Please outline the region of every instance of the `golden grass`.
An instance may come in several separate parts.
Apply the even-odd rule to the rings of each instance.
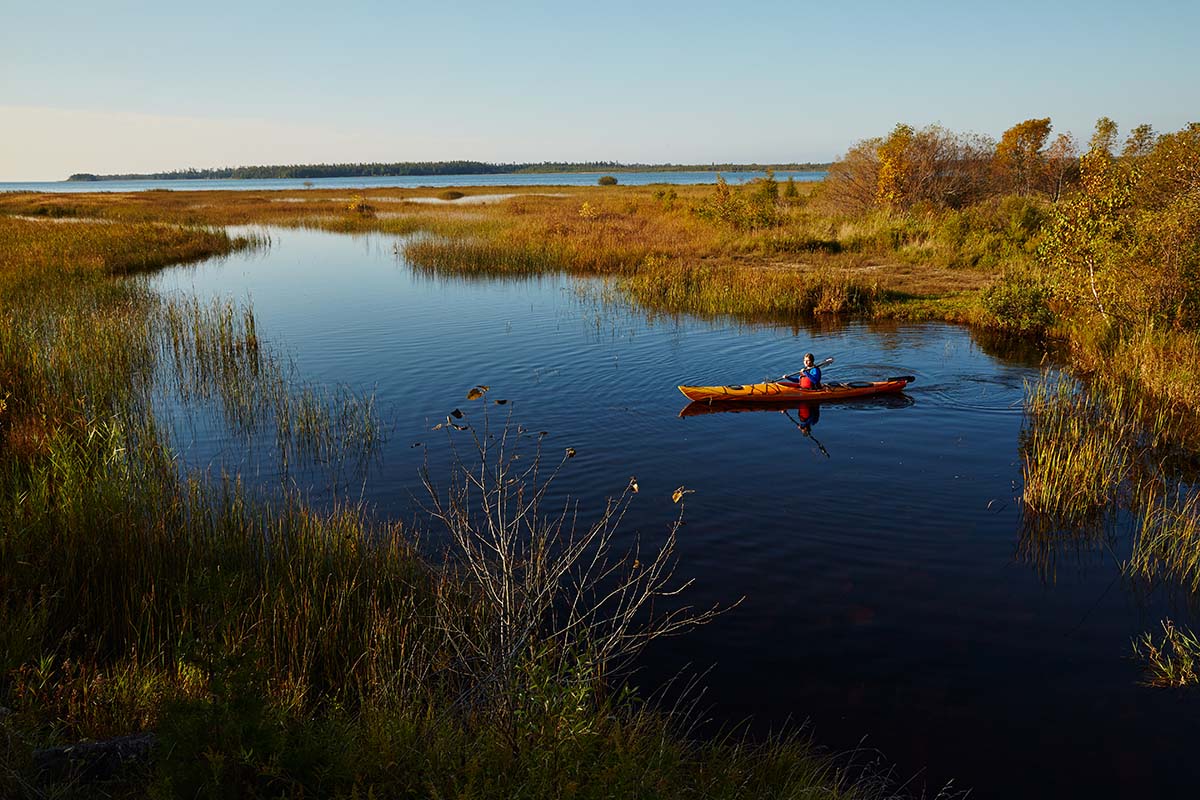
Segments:
[[[779,224],[759,228],[736,226],[694,212],[712,203],[713,186],[523,187],[390,188],[365,190],[227,191],[182,191],[146,193],[0,196],[0,214],[170,222],[207,225],[250,224],[314,227],[342,233],[379,232],[401,236],[426,233],[404,244],[405,256],[416,268],[463,276],[527,275],[549,271],[620,276],[638,303],[655,312],[735,315],[747,319],[790,321],[800,314],[825,312],[910,320],[941,320],[987,324],[995,321],[979,308],[979,293],[994,280],[996,260],[1025,258],[1024,251],[1008,237],[1003,208],[974,212],[873,212],[855,217],[825,211],[813,198],[820,188],[800,183],[797,196],[777,204],[773,215]],[[407,201],[484,194],[514,196],[485,204]],[[758,186],[729,187],[733,203],[750,202]],[[694,279],[700,274],[715,281],[711,286]],[[683,282],[673,288],[662,284],[677,278]]]
[[[1149,580],[1168,578],[1192,593],[1200,593],[1200,493],[1184,494],[1174,497],[1152,497],[1145,502],[1141,517],[1140,531],[1127,567],[1130,573]]]
[[[170,222],[207,225],[256,224],[317,227],[342,232],[377,231],[402,235],[420,230],[443,236],[444,254],[435,252],[439,244],[428,241],[411,251],[421,267],[482,270],[489,261],[471,250],[537,269],[558,269],[584,274],[629,274],[651,257],[736,267],[743,270],[832,268],[865,274],[848,276],[852,281],[916,296],[944,295],[978,289],[988,281],[986,275],[922,264],[924,251],[934,246],[936,227],[931,219],[879,215],[856,221],[827,216],[805,201],[812,187],[800,184],[801,198],[778,206],[780,226],[742,231],[698,218],[692,211],[713,193],[710,186],[580,187],[462,187],[451,190],[427,189],[305,190],[271,192],[209,191],[95,194],[12,194],[0,196],[0,214]],[[511,199],[487,204],[411,203],[408,199],[483,194],[515,194]],[[752,187],[732,187],[735,196],[752,192]]]
[[[1077,325],[1069,331],[1073,360],[1082,371],[1107,384],[1135,386],[1139,391],[1160,404],[1181,412],[1190,412],[1194,417],[1200,403],[1200,331],[1180,330],[1147,324],[1131,326],[1121,330],[1095,320],[1092,325]],[[1193,419],[1195,432],[1200,432],[1200,420]]]
[[[0,217],[0,271],[14,278],[18,272],[27,274],[32,270],[58,270],[112,274],[126,274],[158,268],[167,264],[188,262],[227,252],[241,245],[222,230],[140,222],[136,223],[87,222],[58,225],[50,221],[18,219]]]

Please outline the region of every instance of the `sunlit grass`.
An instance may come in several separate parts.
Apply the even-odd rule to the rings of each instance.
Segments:
[[[1177,688],[1196,685],[1200,680],[1200,641],[1195,634],[1185,628],[1178,627],[1170,620],[1163,620],[1162,625],[1162,637],[1157,639],[1151,632],[1147,632],[1133,642],[1133,656],[1144,664],[1144,683],[1149,686],[1164,688]]]
[[[863,283],[831,271],[758,270],[732,266],[693,266],[649,259],[631,276],[619,284],[635,302],[651,310],[711,317],[727,315],[748,319],[790,320],[821,313],[850,314],[869,314],[873,306],[884,294],[877,285]]]
[[[1072,380],[1059,380],[1054,382],[1042,381],[1026,387],[1025,406],[1026,422],[1021,435],[1023,499],[1027,512],[1048,517],[1070,527],[1093,521],[1116,504],[1118,491],[1130,473],[1132,456],[1118,421],[1103,404]]]
[[[1142,511],[1140,529],[1128,567],[1131,573],[1149,580],[1166,578],[1194,593],[1200,592],[1200,492],[1181,492],[1171,496],[1150,497],[1145,503]]]

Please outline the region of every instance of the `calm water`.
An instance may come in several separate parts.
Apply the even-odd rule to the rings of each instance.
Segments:
[[[520,282],[442,280],[416,275],[392,253],[395,239],[274,230],[271,250],[160,274],[161,290],[252,298],[262,332],[292,355],[305,377],[375,392],[392,436],[367,481],[366,497],[382,514],[409,517],[422,455],[413,443],[441,441],[429,428],[457,406],[473,416],[482,408],[463,399],[469,386],[485,382],[529,428],[550,430],[547,448],[575,447],[562,485],[591,509],[636,476],[641,488],[624,533],[655,541],[678,512],[669,495],[680,485],[696,491],[687,496],[679,575],[697,580],[690,599],[698,606],[746,600],[712,625],[655,647],[638,679],[652,688],[682,669],[707,670],[704,703],[716,721],[736,722],[752,715],[756,730],[810,720],[819,740],[837,749],[878,748],[913,785],[974,787],[973,798],[1179,796],[1200,776],[1193,752],[1200,724],[1185,697],[1137,687],[1138,666],[1128,658],[1130,638],[1180,610],[1134,594],[1117,574],[1121,542],[1038,565],[1021,556],[1018,438],[1023,383],[1038,376],[1040,355],[995,348],[963,328],[943,325],[853,325],[796,329],[683,319],[652,319],[634,309],[603,307],[580,297],[575,281],[556,277]],[[751,381],[795,368],[808,350],[838,359],[828,376],[850,379],[914,373],[919,379],[901,400],[825,405],[807,438],[784,413],[770,412],[678,416],[685,403],[675,384]],[[242,447],[215,427],[192,423],[178,429],[184,456],[196,465],[239,459]]]
[[[482,186],[544,186],[548,185],[595,186],[600,177],[609,173],[595,172],[591,173],[555,173],[531,174],[359,177],[299,179],[211,180],[169,180],[50,182],[0,182],[0,191],[61,192],[130,192],[164,189],[184,191],[207,190],[304,190],[308,182],[316,189],[353,188]],[[700,184],[715,183],[717,172],[627,172],[613,173],[621,185],[668,184]],[[824,180],[825,172],[778,171],[776,176],[780,181],[792,176],[798,183]],[[720,174],[731,184],[742,183],[762,176],[763,172],[725,172]]]

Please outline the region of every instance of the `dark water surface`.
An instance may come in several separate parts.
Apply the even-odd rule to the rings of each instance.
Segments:
[[[1023,383],[1039,376],[1041,354],[1004,349],[955,326],[894,324],[799,328],[660,318],[583,298],[575,280],[559,277],[517,282],[445,280],[416,274],[393,254],[394,237],[353,237],[289,230],[273,231],[270,251],[164,272],[154,280],[164,290],[252,299],[261,333],[291,354],[304,377],[375,392],[391,438],[366,483],[365,498],[384,515],[410,518],[423,450],[413,443],[442,441],[429,428],[458,406],[476,421],[484,405],[464,400],[466,389],[482,382],[509,405],[488,407],[498,419],[509,411],[530,428],[548,430],[547,451],[576,448],[560,487],[581,499],[585,515],[636,477],[641,487],[624,532],[658,542],[677,512],[671,493],[687,486],[679,575],[697,579],[689,597],[699,607],[746,600],[712,625],[654,646],[638,679],[653,688],[683,668],[708,671],[703,702],[715,720],[734,723],[752,715],[756,731],[811,720],[818,740],[836,749],[877,748],[913,786],[939,786],[949,779],[979,798],[1190,796],[1200,772],[1194,753],[1200,724],[1186,696],[1139,687],[1129,640],[1176,610],[1137,594],[1119,577],[1120,541],[1038,564],[1021,554],[1019,437]],[[678,417],[686,403],[675,384],[752,381],[797,368],[809,351],[837,358],[831,380],[917,375],[904,399],[824,405],[809,437],[778,411]],[[182,455],[193,465],[238,461],[242,447],[214,426],[180,426]]]
[[[91,181],[0,182],[0,191],[57,192],[132,192],[167,189],[177,191],[218,190],[304,190],[308,182],[314,189],[353,188],[489,186],[595,186],[600,177],[610,173],[594,172],[590,173],[534,173],[474,175],[400,176],[370,176],[300,179],[109,180]],[[715,183],[718,173],[712,171],[690,172],[665,171],[611,173],[622,185],[675,184],[702,184]],[[777,179],[782,181],[790,177],[799,182],[823,181],[826,173],[822,171],[785,171],[776,172]],[[764,172],[720,172],[730,184],[742,183],[762,176]]]

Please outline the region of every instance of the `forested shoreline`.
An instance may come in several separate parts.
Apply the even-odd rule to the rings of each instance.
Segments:
[[[784,171],[818,171],[828,169],[830,163],[747,164],[741,163],[677,164],[623,163],[612,161],[574,162],[502,163],[457,160],[429,162],[358,163],[295,165],[263,165],[199,169],[191,168],[152,173],[105,174],[73,173],[67,180],[73,182],[115,180],[297,179],[323,178],[515,174],[648,171],[667,172],[713,171],[720,172],[779,170]]]

